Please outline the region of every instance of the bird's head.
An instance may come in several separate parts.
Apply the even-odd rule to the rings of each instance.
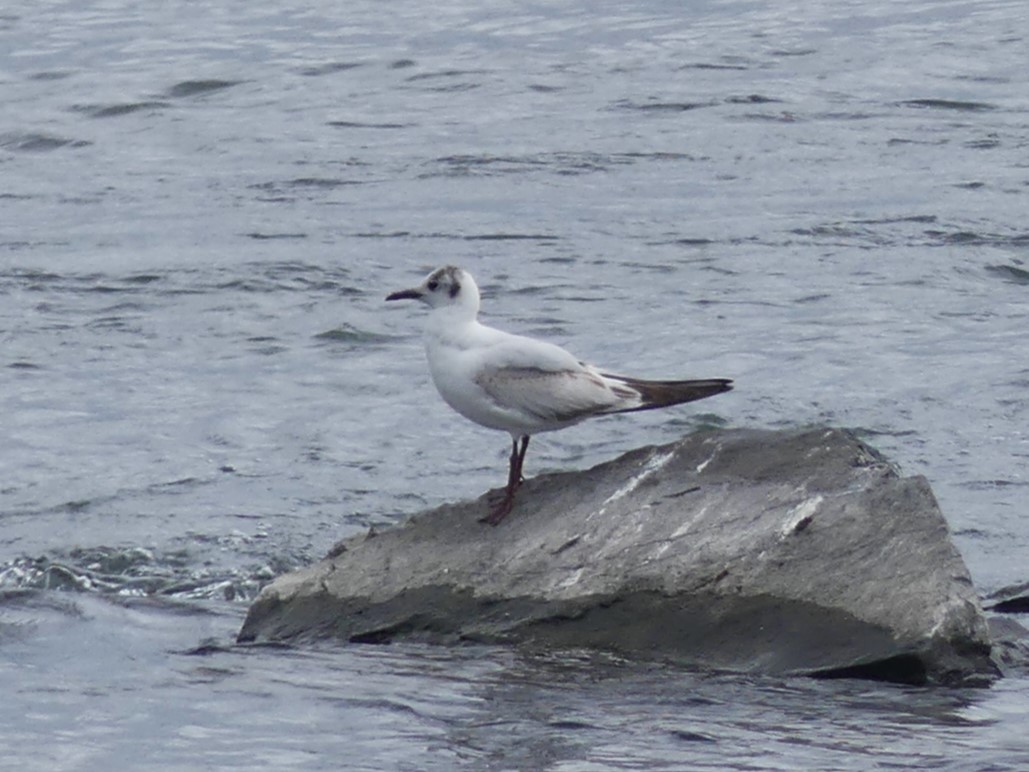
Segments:
[[[392,293],[386,297],[387,301],[410,299],[420,300],[432,308],[450,307],[470,310],[473,315],[478,312],[480,299],[478,287],[470,274],[461,268],[453,266],[444,266],[431,272],[419,286]]]

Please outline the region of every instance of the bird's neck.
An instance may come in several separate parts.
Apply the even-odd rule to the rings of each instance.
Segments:
[[[459,339],[481,325],[477,321],[477,309],[461,306],[447,306],[433,309],[429,316],[426,331],[428,337],[443,341]]]

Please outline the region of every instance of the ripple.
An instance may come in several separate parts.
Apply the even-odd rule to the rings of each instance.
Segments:
[[[649,113],[679,113],[713,106],[716,102],[656,101],[645,102],[641,103],[626,99],[616,101],[612,106],[616,109],[626,109]]]
[[[986,599],[988,608],[995,611],[1007,613],[1029,613],[1029,582],[1023,582],[1018,584],[1008,586],[991,593]]]
[[[561,237],[547,234],[527,233],[523,234],[519,233],[486,233],[484,234],[471,234],[462,236],[463,240],[474,241],[516,241],[521,240],[544,241],[550,242],[559,240]]]
[[[304,197],[344,188],[367,184],[362,180],[326,177],[299,177],[294,179],[272,181],[250,184],[248,188],[262,193],[258,200],[269,202],[292,202],[298,194]]]
[[[53,70],[51,71],[43,71],[31,74],[29,77],[30,80],[43,81],[51,81],[62,80],[70,77],[75,73],[71,71]]]
[[[973,149],[995,149],[1001,146],[1001,140],[994,136],[976,140],[974,140],[963,143],[966,148]]]
[[[972,480],[959,483],[960,487],[972,490],[986,490],[1011,487],[1024,487],[1029,486],[1029,482],[1003,479],[983,479],[981,480]]]
[[[259,183],[251,186],[252,188],[259,189],[294,188],[332,188],[350,185],[360,184],[358,181],[335,178],[302,177],[289,180],[276,182]]]
[[[447,69],[439,71],[418,73],[407,77],[405,81],[412,86],[417,86],[429,92],[450,93],[468,91],[480,88],[482,84],[479,78],[472,76],[480,76],[488,74],[488,70],[477,70]]]
[[[342,324],[341,326],[314,335],[314,339],[339,343],[368,345],[366,344],[378,344],[400,339],[394,336],[363,330],[347,324]]]
[[[320,65],[310,66],[303,68],[299,71],[301,75],[311,77],[333,74],[350,70],[363,66],[363,62],[331,62]]]
[[[407,238],[417,236],[409,231],[402,231],[380,232],[370,231],[368,232],[359,232],[350,235],[355,238],[384,239],[393,238]]]
[[[173,98],[182,98],[196,96],[230,88],[237,85],[243,81],[231,81],[216,79],[201,79],[199,80],[188,80],[177,83],[167,90],[166,95]]]
[[[744,71],[751,68],[747,65],[739,63],[724,63],[702,62],[696,62],[683,65],[678,68],[681,70],[695,69],[702,70],[729,70]]]
[[[271,233],[252,232],[244,234],[246,237],[257,240],[295,239],[303,239],[309,237],[304,233]]]
[[[66,147],[78,148],[90,145],[90,142],[83,140],[76,140],[44,133],[32,132],[9,132],[0,135],[0,147],[15,152],[47,152]]]
[[[920,108],[961,111],[964,112],[972,112],[991,111],[997,109],[995,105],[982,102],[954,100],[930,98],[914,99],[901,101],[899,105]]]
[[[661,162],[679,160],[693,160],[693,155],[671,152],[645,152],[605,153],[586,151],[558,151],[547,153],[516,155],[464,154],[439,157],[428,163],[430,170],[419,175],[422,179],[437,177],[492,176],[544,172],[562,175],[576,175],[607,171],[613,167],[630,165],[642,161]]]
[[[689,742],[716,743],[716,739],[706,734],[690,730],[673,729],[668,731],[674,739]]]
[[[1029,285],[1029,270],[1013,265],[1001,264],[995,265],[987,265],[984,269],[988,272],[1003,279],[1008,282],[1016,284]]]
[[[1009,235],[1003,234],[983,233],[960,229],[950,231],[940,230],[925,230],[925,235],[934,241],[946,245],[987,245],[1024,247],[1029,245],[1029,234],[1013,234]]]
[[[134,285],[148,285],[154,283],[160,282],[164,277],[158,274],[136,274],[125,277],[125,281]]]
[[[779,99],[771,97],[767,97],[759,94],[751,94],[743,96],[731,96],[725,99],[725,102],[729,104],[758,104],[779,103],[783,101]]]
[[[337,128],[383,129],[400,129],[407,128],[413,125],[408,123],[384,122],[369,122],[355,121],[336,120],[330,121],[325,125]]]
[[[142,101],[138,102],[120,103],[104,105],[76,105],[72,109],[77,112],[83,113],[93,118],[103,118],[118,117],[145,110],[153,111],[171,107],[170,103],[162,101]]]
[[[773,50],[769,53],[774,56],[785,57],[796,57],[813,55],[818,53],[818,49],[807,47],[802,48],[792,49],[781,49]]]

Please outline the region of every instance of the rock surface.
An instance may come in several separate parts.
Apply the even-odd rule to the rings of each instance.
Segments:
[[[633,656],[669,659],[700,667],[747,672],[869,677],[915,683],[978,683],[994,676],[988,627],[968,573],[925,478],[902,478],[884,459],[845,430],[822,429],[787,432],[736,430],[695,434],[667,446],[642,448],[586,471],[541,476],[524,482],[513,514],[496,529],[476,522],[488,508],[484,498],[427,511],[394,529],[347,539],[319,564],[276,579],[255,599],[239,635],[239,641],[274,641],[336,637],[354,642],[385,642],[400,639],[440,642],[517,642],[536,646],[601,647]]]

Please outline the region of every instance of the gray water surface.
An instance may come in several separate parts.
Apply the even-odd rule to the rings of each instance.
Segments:
[[[12,1],[0,11],[0,684],[0,759],[18,769],[566,769],[1024,768],[1029,681],[1016,675],[987,690],[942,692],[846,681],[766,680],[697,673],[592,654],[407,647],[235,648],[231,644],[248,602],[269,577],[319,558],[337,539],[503,483],[508,440],[451,414],[432,389],[420,349],[421,310],[384,305],[383,297],[443,263],[462,264],[480,280],[486,322],[553,341],[602,366],[648,377],[734,377],[735,392],[689,408],[600,420],[535,440],[526,473],[584,468],[641,445],[668,442],[700,426],[783,427],[822,423],[854,427],[910,474],[927,475],[982,594],[1028,579],[1029,413],[1028,18],[1021,0],[890,2],[488,3],[156,3]]]

